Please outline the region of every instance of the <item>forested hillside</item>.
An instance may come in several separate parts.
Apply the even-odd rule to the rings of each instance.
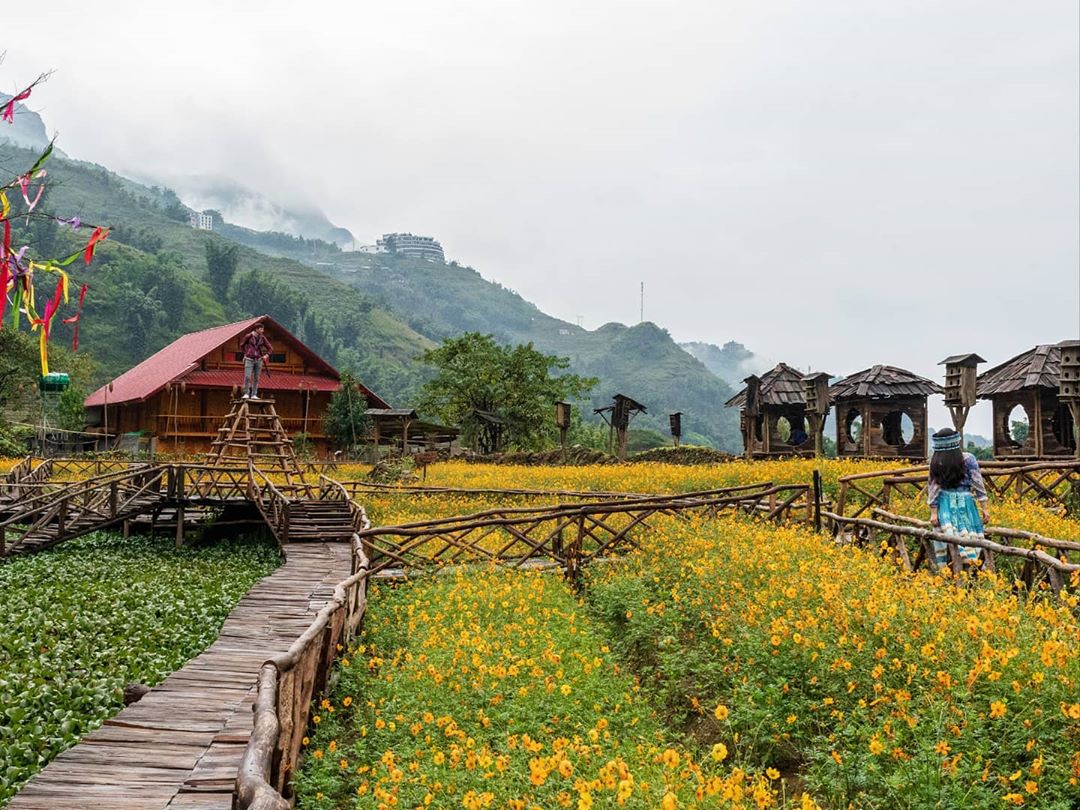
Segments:
[[[91,285],[79,346],[96,360],[96,382],[118,374],[186,332],[259,313],[269,313],[338,368],[355,372],[367,385],[395,404],[409,404],[428,372],[415,358],[443,338],[474,330],[508,344],[531,342],[543,352],[571,358],[571,371],[600,379],[593,393],[593,407],[609,404],[612,393],[622,392],[644,403],[650,410],[634,424],[667,432],[667,414],[676,410],[684,411],[684,440],[735,450],[739,444],[736,414],[722,406],[732,388],[674,342],[667,331],[648,323],[630,327],[612,323],[591,332],[546,314],[514,292],[457,263],[437,264],[390,255],[346,253],[326,242],[252,230],[217,222],[213,234],[188,227],[187,209],[170,189],[143,186],[97,165],[53,157],[49,170],[51,181],[41,207],[114,228],[91,269],[73,265],[73,280]],[[77,248],[86,237],[59,223],[36,223],[16,233],[16,242],[36,244],[43,255],[61,255]],[[0,166],[29,167],[36,154],[11,144],[0,145]],[[208,272],[208,243],[213,256],[222,257],[217,275]],[[64,342],[69,328],[58,324],[56,340]]]
[[[740,444],[737,413],[722,406],[734,390],[673,341],[667,331],[649,322],[631,327],[612,323],[590,331],[546,314],[512,290],[485,279],[475,269],[454,263],[442,264],[391,255],[323,254],[319,260],[333,264],[325,269],[371,296],[374,300],[400,315],[413,329],[435,340],[469,331],[489,333],[503,343],[531,342],[543,352],[569,357],[572,371],[601,380],[593,393],[593,406],[609,405],[611,395],[619,391],[646,404],[649,413],[636,418],[635,427],[652,427],[667,434],[669,412],[683,410],[684,439],[689,442],[707,442],[727,450],[738,451]]]
[[[114,231],[100,247],[93,267],[71,266],[74,281],[91,285],[80,333],[80,350],[92,354],[98,365],[96,380],[102,380],[128,368],[184,333],[255,314],[269,313],[339,368],[356,372],[364,382],[390,401],[409,401],[423,377],[415,359],[431,343],[359,291],[292,260],[273,257],[188,226],[186,210],[170,190],[141,186],[96,165],[53,158],[48,169],[51,181],[40,207],[78,216],[84,224],[110,224]],[[16,243],[32,243],[45,255],[62,255],[86,240],[62,224],[35,222],[15,234]],[[216,293],[207,270],[207,242],[235,255],[235,272]],[[35,153],[9,145],[0,145],[0,166],[25,167],[33,164]],[[65,342],[69,327],[58,324],[56,341]]]

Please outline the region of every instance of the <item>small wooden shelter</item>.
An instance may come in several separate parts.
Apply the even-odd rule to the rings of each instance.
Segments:
[[[885,365],[877,365],[846,377],[830,386],[829,395],[835,404],[838,457],[898,457],[924,460],[928,457],[927,396],[944,392],[940,385],[904,369]]]
[[[1035,458],[1069,456],[1077,451],[1076,428],[1067,397],[1061,397],[1062,346],[1069,348],[1074,342],[1067,341],[1060,345],[1047,344],[1039,345],[979,375],[977,382],[977,398],[991,401],[993,410],[993,451],[996,458]],[[1025,420],[1028,426],[1027,436],[1014,436],[1011,423]]]
[[[459,435],[459,429],[420,420],[416,411],[412,409],[369,408],[364,413],[372,422],[371,441],[376,447],[387,445],[398,448],[404,453],[423,450],[435,450],[442,444],[448,450]]]
[[[594,409],[594,413],[600,416],[609,426],[610,431],[614,432],[617,442],[616,456],[621,460],[625,460],[627,452],[628,428],[633,417],[639,413],[647,413],[646,406],[620,393],[615,393],[612,405]]]
[[[752,375],[744,380],[746,387],[726,402],[725,407],[740,407],[740,418],[745,454],[748,458],[760,458],[786,456],[814,456],[815,448],[811,426],[807,419],[806,386],[802,372],[780,362],[776,367],[760,376]]]

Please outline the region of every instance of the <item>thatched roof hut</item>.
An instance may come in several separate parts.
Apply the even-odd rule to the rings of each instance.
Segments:
[[[837,452],[841,456],[926,458],[928,454],[927,427],[927,396],[944,392],[940,385],[905,369],[886,365],[877,365],[848,376],[830,386],[829,394],[836,406]]]
[[[814,455],[814,447],[810,426],[806,418],[806,402],[804,374],[782,362],[759,377],[753,375],[745,379],[746,387],[726,402],[724,406],[740,408],[744,449],[747,457],[760,457],[802,455]]]
[[[1066,403],[1059,398],[1059,388],[1061,368],[1061,349],[1059,345],[1042,343],[977,376],[976,397],[992,401],[993,410],[993,441],[995,458],[1028,457],[1032,458],[1072,455],[1077,447],[1072,416]]]

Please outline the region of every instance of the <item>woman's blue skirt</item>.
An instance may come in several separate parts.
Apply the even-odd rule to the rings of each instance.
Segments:
[[[983,538],[983,526],[980,513],[975,501],[969,490],[965,489],[941,491],[938,502],[939,531],[945,534],[961,537],[968,536]],[[948,564],[947,543],[934,540],[935,560],[940,567]],[[979,548],[960,545],[958,550],[962,559],[966,562],[973,562],[979,558]]]

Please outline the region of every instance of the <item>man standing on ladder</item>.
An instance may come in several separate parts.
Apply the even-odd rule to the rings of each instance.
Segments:
[[[247,334],[241,344],[244,361],[243,399],[257,399],[260,374],[263,364],[269,362],[269,357],[274,349],[264,334],[264,327],[263,323],[258,323],[251,332]]]

